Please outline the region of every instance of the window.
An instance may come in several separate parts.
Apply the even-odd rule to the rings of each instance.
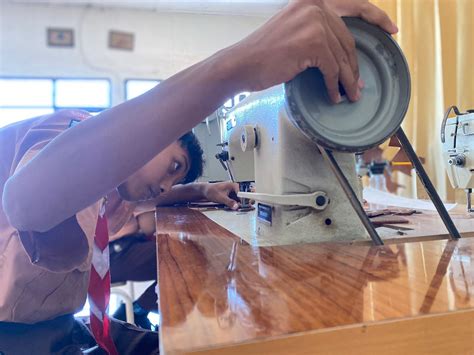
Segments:
[[[90,112],[97,113],[111,106],[111,87],[109,79],[90,79],[22,78],[0,78],[0,128],[12,123],[25,119],[51,113],[60,109],[73,108],[82,109]]]
[[[18,107],[22,106],[39,107],[49,107],[53,106],[53,82],[49,79],[0,79],[0,106],[4,107],[5,106]]]
[[[55,106],[58,108],[81,108],[93,112],[100,111],[111,106],[110,88],[110,82],[105,79],[57,79],[55,82]]]
[[[37,116],[53,112],[53,85],[52,80],[46,79],[0,79],[0,128],[7,125],[23,119]]]
[[[125,100],[129,100],[134,98],[148,91],[161,82],[159,80],[139,79],[129,79],[125,81]]]

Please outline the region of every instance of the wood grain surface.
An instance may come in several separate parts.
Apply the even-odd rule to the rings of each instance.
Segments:
[[[323,244],[306,244],[272,247],[252,247],[199,212],[183,208],[158,208],[156,212],[158,259],[159,303],[161,316],[160,339],[162,350],[165,354],[173,354],[194,352],[214,354],[261,354],[374,353],[393,353],[424,349],[430,354],[451,349],[455,353],[474,353],[474,238],[466,238],[456,241],[441,240],[394,244],[380,247],[331,243]]]

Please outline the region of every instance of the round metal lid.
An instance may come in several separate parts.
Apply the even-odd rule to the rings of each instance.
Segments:
[[[313,68],[306,70],[285,84],[286,106],[291,120],[304,134],[317,143],[328,148],[340,151],[357,152],[366,150],[380,144],[394,134],[401,124],[407,111],[410,98],[410,78],[409,69],[405,58],[399,46],[392,37],[381,29],[358,18],[342,18],[355,38],[360,74],[365,83],[361,99],[357,102],[351,103],[341,91],[342,102],[338,104],[332,104],[328,96],[322,75],[319,69]]]

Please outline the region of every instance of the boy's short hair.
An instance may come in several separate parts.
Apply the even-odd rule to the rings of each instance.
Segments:
[[[201,176],[202,176],[204,163],[203,152],[200,142],[192,131],[189,131],[179,138],[178,140],[181,145],[187,152],[189,156],[189,169],[186,176],[180,183],[186,184],[192,182],[196,180]]]

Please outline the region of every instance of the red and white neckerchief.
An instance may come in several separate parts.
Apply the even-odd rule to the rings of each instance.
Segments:
[[[119,355],[111,337],[110,326],[110,320],[107,313],[110,295],[109,249],[108,245],[109,239],[107,221],[105,214],[106,199],[104,199],[101,206],[96,227],[92,257],[92,262],[88,292],[90,308],[90,326],[95,339],[98,345],[110,355]]]

